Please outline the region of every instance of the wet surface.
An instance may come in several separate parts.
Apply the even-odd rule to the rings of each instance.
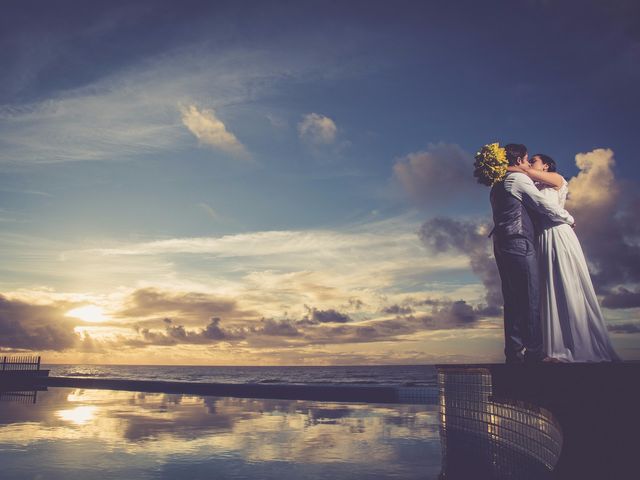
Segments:
[[[160,478],[271,478],[437,478],[440,472],[441,456],[437,405],[395,405],[357,404],[286,400],[268,400],[62,388],[52,388],[37,393],[36,401],[8,398],[0,403],[0,461],[3,466],[2,479],[45,478],[51,479]]]

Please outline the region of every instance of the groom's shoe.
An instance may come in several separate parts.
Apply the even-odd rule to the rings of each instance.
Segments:
[[[525,348],[523,347],[520,351],[513,353],[508,354],[506,357],[506,363],[509,364],[523,364],[525,360]]]

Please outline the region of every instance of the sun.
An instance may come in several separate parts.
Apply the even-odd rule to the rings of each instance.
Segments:
[[[88,305],[76,308],[66,312],[65,316],[72,317],[88,322],[98,323],[106,320],[103,308],[95,305]]]

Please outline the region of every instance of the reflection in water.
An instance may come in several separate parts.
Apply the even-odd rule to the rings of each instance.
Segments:
[[[492,389],[492,376],[489,370],[480,368],[446,368],[439,371],[441,438],[443,451],[443,465],[441,478],[534,479],[548,479],[559,458],[562,445],[562,433],[551,413],[543,409],[523,403],[494,397]]]
[[[56,415],[60,418],[64,420],[72,422],[78,425],[84,424],[88,422],[94,418],[96,410],[96,407],[92,406],[82,406],[71,409],[56,411]]]
[[[35,404],[37,400],[37,390],[31,391],[0,391],[0,402],[17,402],[22,403]]]
[[[279,478],[291,475],[302,478],[437,478],[441,459],[436,405],[380,405],[189,396],[115,391],[52,388],[38,395],[38,405],[8,403],[0,405],[0,461],[3,466],[3,479],[22,478],[208,478],[215,474],[218,478]]]

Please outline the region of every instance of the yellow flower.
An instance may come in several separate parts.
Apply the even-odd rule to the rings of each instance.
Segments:
[[[479,183],[490,186],[502,180],[506,174],[508,164],[504,148],[500,147],[499,143],[496,142],[485,145],[476,153],[474,165],[474,175],[477,179]]]

